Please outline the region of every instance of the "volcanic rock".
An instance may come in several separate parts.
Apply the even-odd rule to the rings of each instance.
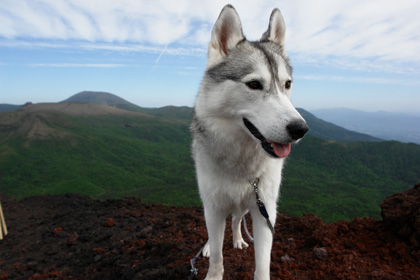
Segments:
[[[0,197],[9,233],[0,243],[0,279],[187,279],[190,274],[190,261],[208,240],[202,207],[178,207],[144,203],[140,198],[128,198],[117,200],[97,201],[84,196],[70,194],[57,196],[47,195],[18,199],[7,197]],[[273,241],[271,279],[420,279],[419,224],[420,184],[413,189],[387,198],[382,204],[383,221],[364,218],[327,224],[310,213],[298,218],[278,213]],[[243,250],[233,249],[231,225],[228,219],[225,233],[224,252],[225,279],[253,279],[254,263],[254,247],[251,242],[249,247]],[[198,269],[197,279],[204,279],[208,266],[208,259],[199,257],[195,265]],[[251,231],[252,220],[247,216],[247,223]],[[283,261],[285,255],[289,261]]]
[[[399,237],[406,241],[413,251],[413,255],[420,261],[420,183],[413,188],[402,193],[395,194],[389,197],[387,197],[381,205],[381,213],[383,220],[387,227]]]
[[[314,248],[313,251],[314,255],[320,260],[322,260],[328,257],[328,253],[325,247],[320,247],[318,248]]]

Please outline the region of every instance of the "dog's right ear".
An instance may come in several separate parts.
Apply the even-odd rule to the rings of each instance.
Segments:
[[[233,6],[227,4],[222,10],[213,28],[212,33],[211,40],[209,44],[208,53],[208,60],[207,67],[209,67],[219,63],[227,56],[231,49],[235,47],[240,41],[244,40],[244,37],[239,16]]]
[[[264,41],[271,41],[277,44],[282,47],[282,50],[285,55],[284,40],[285,42],[285,25],[283,17],[279,9],[275,8],[272,12],[270,19],[268,30],[264,33],[261,39],[262,43]]]

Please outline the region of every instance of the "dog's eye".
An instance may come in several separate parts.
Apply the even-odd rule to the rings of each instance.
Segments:
[[[262,90],[263,88],[262,84],[258,81],[254,80],[252,81],[246,83],[246,84],[250,89],[255,90]]]
[[[285,82],[285,87],[286,89],[290,89],[291,87],[292,82],[293,81],[289,80]]]

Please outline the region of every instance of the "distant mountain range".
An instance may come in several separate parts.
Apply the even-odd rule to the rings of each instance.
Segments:
[[[113,94],[105,92],[83,91],[72,96],[58,103],[25,104],[24,106],[4,105],[0,107],[10,111],[20,108],[26,112],[37,110],[47,110],[71,114],[72,115],[84,115],[88,114],[92,115],[107,114],[123,114],[128,111],[145,114],[152,116],[160,117],[166,119],[174,119],[188,123],[192,120],[193,108],[187,107],[182,107],[168,106],[160,108],[146,108],[140,107],[121,98]],[[308,134],[325,140],[349,142],[356,141],[380,141],[381,139],[373,137],[369,135],[355,132],[325,121],[316,117],[304,109],[298,108],[298,110],[307,122],[310,128]]]
[[[101,199],[138,196],[147,201],[175,205],[200,205],[190,151],[191,139],[189,124],[193,108],[185,107],[142,108],[109,93],[83,92],[59,103],[28,104],[16,110],[0,113],[0,193],[18,197],[39,194],[62,194],[70,192],[85,194]],[[313,213],[327,221],[365,216],[379,218],[379,204],[388,195],[408,189],[420,181],[420,145],[383,141],[365,134],[353,132],[318,118],[303,109],[299,109],[310,127],[309,135],[292,148],[292,153],[285,166],[279,209],[289,214],[298,215],[308,212]]]
[[[18,105],[4,104],[0,104],[0,112],[4,112],[16,110],[25,105]]]
[[[168,106],[160,108],[143,108],[135,105],[117,96],[110,93],[100,92],[84,91],[73,96],[61,102],[71,102],[86,103],[105,104],[127,110],[144,113],[155,116],[172,119],[176,119],[188,122],[190,122],[193,114],[193,108],[187,107],[182,107]],[[331,123],[326,122],[316,117],[304,109],[298,108],[299,111],[308,123],[309,127],[310,127],[309,134],[319,138],[328,140],[349,142],[354,141],[380,141],[380,139],[364,134],[348,130]]]
[[[193,108],[184,106],[182,107],[169,106],[158,108],[146,108],[138,106],[113,94],[105,92],[83,91],[72,96],[67,99],[60,102],[61,103],[86,103],[102,105],[106,105],[130,111],[138,112],[154,116],[165,118],[181,120],[181,121],[190,122],[193,112]],[[298,108],[298,110],[306,120],[310,128],[308,134],[323,139],[335,141],[343,141],[347,142],[356,141],[381,141],[380,137],[373,137],[369,135],[341,127],[332,122],[328,122],[318,118],[304,109]],[[22,107],[18,105],[0,104],[0,111],[11,111]]]
[[[350,130],[371,135],[386,140],[395,140],[408,143],[411,142],[420,144],[420,116],[400,113],[380,112],[366,112],[344,108],[335,108],[331,109],[327,109],[313,110],[312,113],[322,119],[333,123]]]
[[[367,112],[344,108],[320,109],[309,112],[303,109],[298,108],[298,110],[304,117],[307,121],[310,127],[309,134],[322,139],[326,139],[336,141],[370,141],[393,140],[409,143],[410,142],[420,144],[420,115],[412,115],[399,113],[381,112]],[[86,103],[107,105],[126,110],[143,113],[159,117],[182,120],[190,123],[193,110],[191,107],[181,107],[169,106],[158,108],[146,108],[138,106],[113,94],[105,92],[82,91],[59,103]],[[0,112],[5,111],[13,111],[25,105],[0,104]]]
[[[302,116],[307,122],[310,129],[308,134],[319,138],[327,140],[348,142],[357,141],[364,141],[368,142],[373,141],[381,141],[381,139],[365,134],[349,130],[329,122],[323,120],[318,118],[304,109],[299,108],[297,109]]]

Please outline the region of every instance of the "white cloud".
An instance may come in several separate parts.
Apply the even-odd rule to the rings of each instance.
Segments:
[[[211,29],[225,1],[165,0],[146,1],[142,0],[88,0],[3,0],[0,9],[0,37],[3,45],[23,42],[28,44],[67,46],[74,40],[81,42],[78,46],[82,48],[139,51],[161,53],[165,45],[169,45],[165,54],[203,55],[210,36]],[[274,7],[280,7],[286,22],[287,34],[286,49],[295,56],[318,62],[341,62],[343,67],[354,67],[359,64],[351,62],[369,60],[370,64],[380,65],[376,68],[395,67],[392,71],[409,71],[398,64],[411,63],[409,67],[419,68],[420,56],[420,16],[420,2],[416,0],[395,1],[391,0],[345,0],[337,1],[333,0],[263,1],[254,0],[242,1],[236,0],[231,2],[236,8],[242,20],[244,32],[252,41],[258,39],[268,26],[269,15]],[[42,42],[33,41],[41,38]]]
[[[80,68],[106,68],[125,67],[136,67],[139,65],[125,64],[109,64],[101,63],[103,64],[93,63],[38,63],[36,64],[30,64],[27,66],[36,67],[50,67],[67,68],[71,67]]]
[[[18,40],[4,41],[0,40],[0,47],[17,48],[42,48],[53,49],[76,50],[80,50],[93,51],[98,50],[124,52],[138,52],[156,54],[161,54],[164,49],[166,53],[171,55],[190,56],[205,56],[207,51],[205,48],[183,47],[168,47],[165,49],[165,46],[153,45],[155,46],[148,45],[129,43],[104,43],[72,41],[52,41],[48,42],[40,41],[32,41]]]
[[[289,48],[298,53],[329,56],[343,56],[357,59],[364,58],[374,58],[378,60],[390,61],[395,60],[420,62],[420,38],[418,30],[420,30],[420,19],[418,15],[420,8],[420,1],[384,1],[372,0],[370,1],[297,1],[295,6],[288,9],[293,18],[289,25]]]
[[[411,80],[409,81],[401,79],[396,78],[388,79],[390,78],[368,77],[351,77],[345,76],[323,75],[302,75],[300,76],[296,76],[295,79],[298,79],[314,81],[329,81],[336,82],[353,83],[374,84],[389,85],[420,86],[420,81],[415,81]]]

